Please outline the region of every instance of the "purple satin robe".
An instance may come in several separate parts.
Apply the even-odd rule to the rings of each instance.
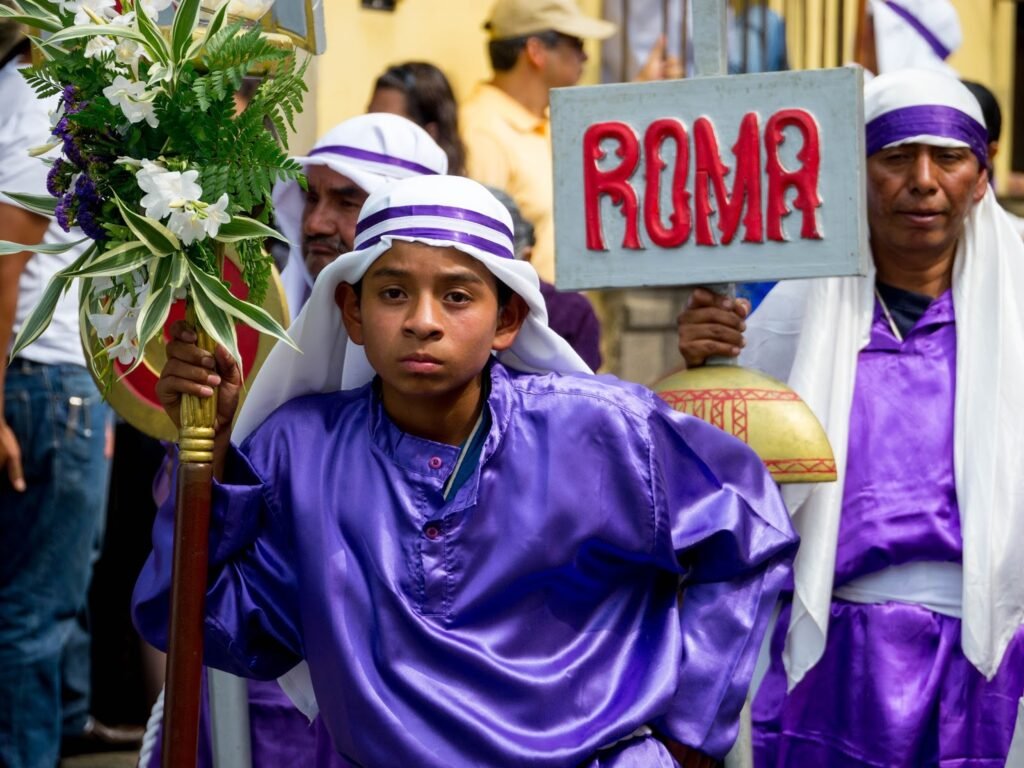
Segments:
[[[245,676],[270,679],[306,658],[323,718],[337,751],[364,766],[639,766],[673,765],[664,747],[652,737],[637,737],[600,752],[644,725],[713,755],[722,755],[732,743],[761,636],[795,551],[795,537],[772,479],[749,448],[708,424],[671,410],[649,391],[605,377],[517,374],[494,362],[490,368],[492,422],[476,472],[446,503],[441,493],[459,450],[402,433],[387,418],[372,387],[293,400],[274,413],[229,459],[226,482],[215,487],[206,629],[206,663]],[[165,648],[170,566],[170,508],[162,509],[154,530],[154,552],[135,587],[135,622],[148,641]]]
[[[990,683],[965,659],[960,646],[960,621],[916,605],[892,602],[875,606],[834,600],[825,655],[788,696],[781,658],[790,607],[784,607],[773,635],[771,664],[753,706],[756,766],[815,766],[842,768],[867,765],[919,767],[1002,768],[1013,731],[1019,697],[1024,693],[1024,633],[1014,638],[995,678]],[[892,333],[878,303],[868,346],[859,355],[850,423],[849,456],[837,552],[835,586],[894,565],[918,561],[961,562],[962,545],[953,466],[953,428],[956,352],[955,322],[951,291],[934,300],[901,344]]]

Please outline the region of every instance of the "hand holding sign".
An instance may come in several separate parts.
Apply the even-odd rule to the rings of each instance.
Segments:
[[[751,313],[749,301],[715,293],[703,287],[693,290],[685,309],[677,317],[679,332],[679,350],[688,368],[700,367],[710,357],[737,357],[744,345],[745,318]]]

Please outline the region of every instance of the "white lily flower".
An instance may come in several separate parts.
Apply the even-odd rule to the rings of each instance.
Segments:
[[[112,338],[122,335],[130,338],[136,336],[136,325],[141,308],[145,300],[146,291],[141,289],[137,296],[126,293],[118,297],[114,302],[109,313],[97,313],[88,315],[88,319],[101,339]]]
[[[84,52],[85,58],[95,58],[107,53],[115,50],[116,45],[113,39],[102,35],[96,35],[91,38],[86,45]]]
[[[204,217],[201,212],[192,206],[186,206],[172,212],[168,221],[168,229],[178,237],[186,247],[197,240],[203,239],[206,235],[206,229]]]
[[[104,19],[108,19],[117,14],[115,0],[60,0],[61,11],[75,14],[74,21],[75,25],[82,25],[90,23],[93,19],[88,12],[91,11],[96,16]]]
[[[56,139],[45,144],[30,148],[28,151],[29,156],[34,157],[38,157],[46,154],[58,146],[62,145],[62,140]]]
[[[87,317],[90,323],[96,331],[99,338],[102,339],[113,338],[116,334],[116,330],[120,324],[124,314],[89,313]]]
[[[204,226],[207,237],[216,237],[219,231],[221,225],[230,222],[231,217],[226,211],[229,201],[227,194],[222,194],[216,203],[208,205],[204,210],[205,218]]]
[[[144,49],[134,40],[124,39],[114,47],[115,56],[119,62],[134,68],[137,64],[140,57],[145,55]]]
[[[113,104],[120,107],[126,118],[133,124],[141,122],[144,118],[151,127],[157,127],[158,121],[154,112],[153,98],[156,93],[145,91],[145,83],[129,80],[122,75],[117,75],[111,85],[103,89],[103,95]]]
[[[180,209],[200,198],[202,194],[202,188],[196,182],[198,171],[172,172],[150,163],[151,168],[146,167],[147,161],[143,161],[143,169],[137,173],[136,180],[142,190],[147,193],[140,201],[148,217],[159,220],[171,214],[173,210]]]
[[[93,292],[101,294],[114,287],[114,283],[111,277],[104,276],[93,278],[92,285]]]
[[[143,101],[141,102],[132,102],[127,106],[122,105],[122,110],[129,121],[134,124],[145,120],[150,127],[155,128],[159,126],[159,121],[155,114],[155,107],[152,101]]]
[[[118,344],[110,347],[106,350],[108,358],[112,359],[116,358],[121,365],[126,366],[131,365],[137,357],[139,352],[139,342],[137,337],[129,337],[124,334]]]

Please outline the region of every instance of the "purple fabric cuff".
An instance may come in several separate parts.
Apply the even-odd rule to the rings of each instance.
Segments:
[[[343,145],[328,145],[313,149],[310,153],[310,157],[322,154],[332,154],[353,159],[374,162],[402,168],[424,175],[437,175],[437,172],[427,167],[414,162],[371,151]]]
[[[969,115],[953,107],[934,105],[922,105],[894,109],[875,118],[866,124],[866,155],[870,156],[890,144],[918,135],[934,135],[964,142],[977,157],[981,167],[986,168],[988,164],[988,138],[986,128]]]
[[[892,0],[888,0],[885,5],[905,21],[920,35],[939,58],[944,61],[953,52],[943,44],[941,40],[910,11]]]
[[[366,217],[358,222],[356,231],[357,235],[380,223],[391,219],[415,216],[428,216],[455,219],[471,222],[491,229],[513,240],[512,230],[502,222],[473,210],[449,206],[415,205],[408,206],[397,206],[379,211]]]
[[[410,227],[385,231],[363,242],[356,242],[356,249],[361,250],[374,246],[379,243],[383,237],[399,237],[426,238],[440,240],[446,240],[470,245],[478,249],[502,258],[515,259],[512,250],[485,238],[454,230],[440,228],[418,227]]]

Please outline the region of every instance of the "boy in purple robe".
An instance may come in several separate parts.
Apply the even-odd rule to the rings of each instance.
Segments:
[[[759,459],[739,441],[698,420],[671,410],[647,389],[591,374],[568,345],[549,329],[534,269],[513,257],[510,218],[499,202],[477,183],[452,176],[401,180],[372,194],[361,212],[355,249],[321,272],[310,300],[290,331],[304,355],[278,344],[255,382],[233,430],[218,430],[205,637],[206,663],[250,678],[278,678],[307,715],[319,709],[335,750],[355,766],[566,766],[669,767],[688,747],[718,758],[730,748],[763,632],[797,543],[776,488]],[[208,397],[219,383],[219,423],[230,424],[239,386],[237,369],[222,348],[213,357],[194,346],[194,335],[179,327],[158,389],[173,419],[182,391]],[[137,583],[133,611],[142,635],[166,647],[171,511],[167,505],[154,529],[155,550]]]
[[[1024,399],[1019,395],[1024,373],[1024,247],[987,184],[987,137],[979,104],[961,83],[942,74],[911,70],[876,77],[865,89],[868,201],[872,267],[868,276],[788,282],[777,286],[747,322],[742,362],[788,380],[823,422],[836,455],[838,483],[784,491],[802,541],[791,594],[787,594],[771,642],[770,663],[752,705],[756,766],[875,766],[1003,768],[1012,749],[1024,749],[1019,711],[1024,711],[1024,588],[1018,544],[1024,539]],[[746,311],[705,293],[687,312],[679,343],[689,365],[700,364],[705,354],[738,353]]]

